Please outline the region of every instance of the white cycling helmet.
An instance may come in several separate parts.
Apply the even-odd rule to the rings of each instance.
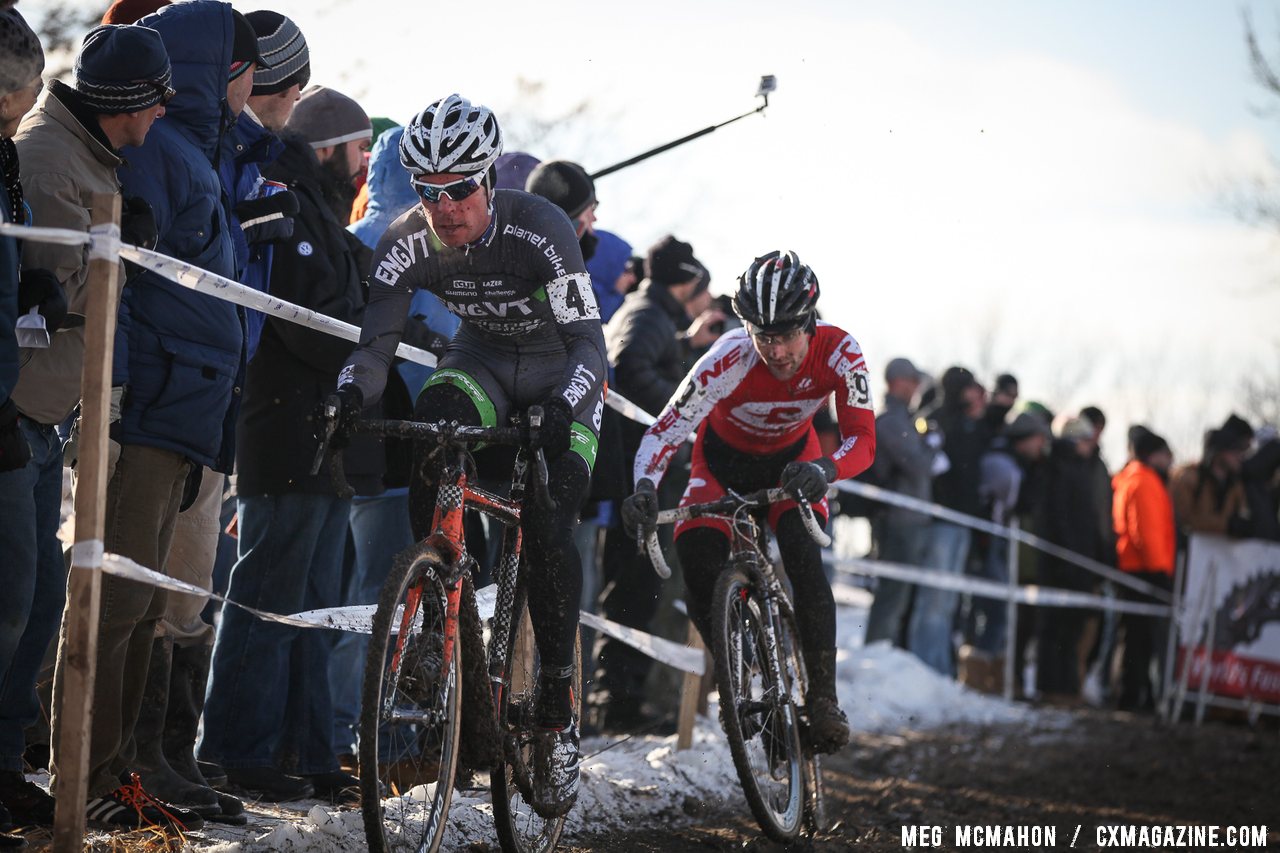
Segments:
[[[411,173],[417,175],[432,173],[482,174],[490,168],[502,152],[502,136],[496,117],[486,106],[474,104],[457,94],[452,94],[429,106],[414,117],[403,132],[399,147],[401,163]]]
[[[774,251],[755,259],[748,269],[739,277],[739,288],[732,301],[735,312],[748,326],[768,332],[778,332],[800,327],[810,327],[816,316],[816,305],[820,292],[817,278],[811,268],[801,262],[795,252]]]

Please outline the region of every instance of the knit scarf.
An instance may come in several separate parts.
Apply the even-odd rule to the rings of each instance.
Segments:
[[[19,162],[16,146],[11,138],[0,138],[0,175],[6,195],[5,201],[7,202],[4,212],[9,221],[21,224],[26,222],[22,189],[19,178]]]

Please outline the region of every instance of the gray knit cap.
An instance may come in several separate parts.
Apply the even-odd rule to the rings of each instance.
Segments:
[[[300,136],[315,149],[338,145],[355,140],[372,138],[372,125],[368,116],[356,101],[334,90],[321,86],[313,86],[303,93],[285,126],[286,130]]]
[[[10,3],[0,2],[0,95],[16,92],[42,73],[45,66],[44,53],[38,38],[18,11]]]
[[[292,20],[274,11],[260,10],[245,14],[257,36],[259,52],[269,67],[260,67],[255,71],[252,95],[256,96],[276,94],[289,88],[296,83],[302,88],[306,87],[310,79],[309,50],[302,32]]]

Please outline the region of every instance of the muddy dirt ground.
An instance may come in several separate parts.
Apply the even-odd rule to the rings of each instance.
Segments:
[[[902,736],[864,736],[826,765],[825,780],[832,831],[820,838],[791,846],[796,850],[903,851],[902,826],[926,824],[942,827],[943,849],[954,849],[954,827],[969,825],[1055,826],[1058,849],[1068,848],[1077,825],[1082,825],[1075,849],[1097,849],[1097,826],[1179,824],[1268,826],[1267,849],[1280,849],[1280,732],[1274,722],[1253,731],[1242,724],[1208,723],[1196,730],[1187,722],[1171,729],[1159,726],[1149,717],[1079,710],[1066,725],[1061,713],[1032,726],[989,728],[967,726]],[[774,851],[786,848],[763,839],[744,803],[737,810],[730,805],[711,808],[690,827],[648,826],[580,842],[572,851],[688,853],[731,850]]]

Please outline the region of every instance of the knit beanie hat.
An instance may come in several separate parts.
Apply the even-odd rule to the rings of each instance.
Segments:
[[[1170,451],[1169,445],[1166,440],[1153,432],[1147,431],[1134,442],[1134,456],[1140,461],[1146,463],[1153,454],[1162,451]]]
[[[44,53],[38,38],[18,11],[9,5],[0,1],[0,95],[16,92],[42,73],[45,66]]]
[[[356,101],[334,90],[321,86],[313,86],[302,94],[284,128],[300,136],[315,149],[338,145],[355,140],[373,138],[371,120]]]
[[[495,189],[509,189],[525,191],[530,175],[539,164],[539,160],[528,153],[517,151],[501,154],[495,162],[496,175]]]
[[[581,215],[595,200],[594,183],[583,167],[576,163],[564,160],[557,160],[539,164],[529,175],[525,187],[527,192],[545,197],[564,210],[571,220]]]
[[[296,24],[289,18],[274,11],[260,10],[247,13],[246,18],[256,34],[260,56],[270,67],[260,67],[254,72],[253,96],[270,95],[285,91],[295,84],[304,89],[310,80],[309,50],[305,38]]]
[[[102,19],[101,24],[132,24],[144,17],[155,12],[159,9],[170,4],[170,0],[115,0],[107,10]]]
[[[152,107],[172,97],[170,60],[161,37],[154,29],[137,25],[99,25],[86,35],[74,67],[74,87],[88,108],[100,114],[130,113]]]
[[[234,33],[231,62],[229,73],[229,80],[234,80],[246,71],[252,63],[261,68],[268,68],[269,64],[260,54],[256,32],[244,14],[232,9]]]
[[[649,249],[646,266],[650,280],[659,285],[666,286],[682,284],[703,275],[704,269],[700,262],[694,257],[691,245],[677,239],[672,235],[666,235]]]

